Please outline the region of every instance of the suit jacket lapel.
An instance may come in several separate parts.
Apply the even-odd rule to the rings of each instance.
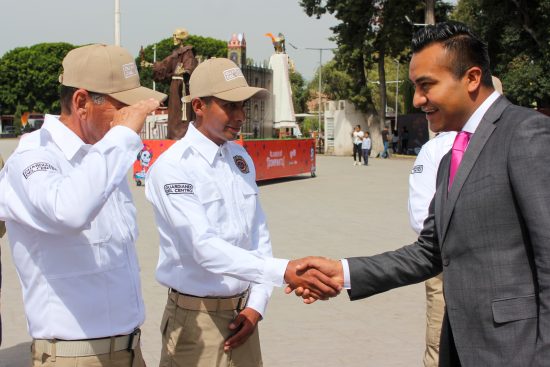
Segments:
[[[448,194],[447,200],[441,199],[444,204],[442,207],[441,228],[441,245],[443,245],[444,241],[452,214],[461,190],[464,184],[486,143],[496,127],[495,123],[498,121],[503,111],[510,103],[507,99],[501,96],[493,104],[485,114],[472,137],[455,176],[451,190]],[[447,171],[443,176],[446,178],[445,185],[440,185],[439,191],[445,191],[444,193],[440,193],[440,196],[446,194],[446,189],[449,176],[449,167],[446,167]],[[450,160],[445,161],[450,165]]]

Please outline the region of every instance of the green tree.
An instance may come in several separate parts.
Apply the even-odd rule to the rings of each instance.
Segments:
[[[461,0],[453,13],[452,17],[467,24],[488,43],[492,67],[492,72],[502,80],[506,96],[515,103],[525,106],[531,106],[535,104],[540,107],[550,107],[550,44],[548,40],[550,36],[550,0]]]
[[[227,57],[227,42],[208,37],[204,37],[195,35],[190,35],[184,44],[193,46],[195,55],[204,59],[215,57]],[[156,43],[156,60],[159,61],[170,55],[175,48],[180,46],[174,46],[172,38],[166,38]],[[136,63],[140,72],[141,84],[147,87],[152,88],[153,83],[151,66],[146,67],[142,67],[141,62],[141,55],[136,58]],[[154,57],[154,45],[148,45],[143,50],[143,57],[146,62],[153,63]],[[169,89],[169,82],[156,82],[156,89],[164,93],[168,93]]]
[[[307,110],[306,103],[308,99],[309,95],[306,85],[305,81],[302,75],[296,71],[290,71],[289,77],[290,79],[292,95],[293,102],[295,113],[302,113]]]
[[[66,43],[41,43],[28,47],[19,47],[8,52],[0,58],[0,103],[3,114],[13,114],[17,111],[31,111],[50,113],[60,113],[58,79],[62,69],[61,63],[66,54],[76,46]]]
[[[386,99],[386,82],[385,63],[386,58],[399,58],[404,61],[412,34],[411,26],[405,18],[417,19],[423,16],[425,4],[420,0],[301,0],[300,4],[309,16],[320,17],[327,12],[334,15],[341,23],[331,28],[334,33],[334,39],[339,47],[334,57],[338,64],[353,79],[353,92],[350,99],[360,110],[366,111],[371,109],[376,110],[373,99],[372,89],[377,87],[379,97],[378,112],[380,123],[384,122]],[[436,16],[445,17],[451,6],[441,1],[436,1]],[[373,66],[377,66],[378,76],[378,85],[368,84],[369,77],[368,72]]]
[[[354,83],[352,78],[345,70],[339,69],[338,64],[334,59],[322,66],[322,94],[327,96],[328,99],[333,100],[354,100]],[[308,90],[316,95],[318,94],[319,78],[319,68],[315,73],[314,77],[308,86]]]

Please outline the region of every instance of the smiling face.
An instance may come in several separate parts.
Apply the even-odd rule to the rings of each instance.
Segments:
[[[197,116],[196,125],[197,129],[216,144],[221,145],[226,142],[237,139],[240,130],[245,121],[246,115],[244,109],[245,101],[235,102],[226,101],[215,97],[209,97],[207,98],[197,98],[192,101],[193,108]]]
[[[475,98],[472,94],[477,88],[476,81],[472,79],[470,68],[462,77],[458,77],[453,74],[451,65],[453,58],[443,47],[440,43],[434,43],[413,54],[409,70],[409,77],[415,87],[415,92],[413,102],[414,106],[422,110],[430,124],[430,129],[435,132],[448,131],[460,131],[475,110],[476,106]]]

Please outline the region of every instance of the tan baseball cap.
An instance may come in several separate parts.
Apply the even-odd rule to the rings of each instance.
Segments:
[[[66,86],[85,89],[91,92],[105,94],[127,105],[131,105],[145,99],[153,98],[161,102],[166,99],[166,95],[141,86],[138,71],[134,60],[130,53],[121,47],[112,45],[93,44],[73,49],[67,54],[62,63],[63,71],[59,78],[61,84]]]
[[[268,97],[270,93],[265,88],[250,87],[247,82],[240,68],[233,62],[226,58],[212,58],[200,64],[193,72],[190,79],[190,95],[184,98],[185,102],[189,102],[196,98],[213,96],[228,101],[234,102],[243,101],[255,96],[262,98]]]

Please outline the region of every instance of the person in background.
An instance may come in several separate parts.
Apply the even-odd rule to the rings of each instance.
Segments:
[[[6,231],[5,223],[4,221],[0,221],[0,238],[1,238],[5,235]],[[0,346],[2,342],[2,327],[1,312],[0,314]],[[1,294],[2,275],[2,271],[1,260],[0,261],[0,296]],[[0,156],[0,170],[2,169],[4,165],[4,161],[1,155]],[[1,247],[0,249],[0,257],[1,259]],[[1,306],[1,301],[0,304]]]
[[[360,125],[356,125],[353,132],[352,132],[353,154],[354,162],[354,166],[361,165],[361,157],[362,153],[361,151],[362,143],[362,139],[364,135],[363,131],[361,129]]]
[[[397,131],[398,130],[393,130],[392,133],[391,140],[392,146],[392,150],[396,155],[398,151],[399,141],[399,137]]]
[[[384,149],[380,156],[383,158],[388,158],[389,156],[389,151],[388,153],[389,145],[389,141],[390,143],[389,136],[389,132],[387,127],[385,127],[381,133],[383,145]]]
[[[364,136],[362,142],[362,153],[365,167],[366,166],[368,166],[368,159],[370,154],[371,148],[371,141],[369,132],[368,131],[364,133]]]

